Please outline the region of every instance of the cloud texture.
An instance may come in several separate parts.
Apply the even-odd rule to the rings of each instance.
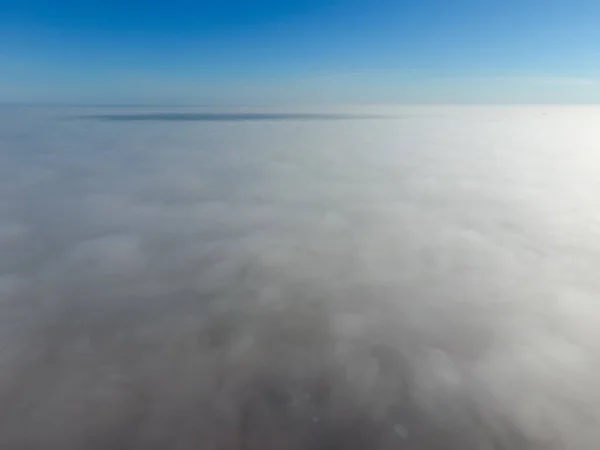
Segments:
[[[383,110],[398,117],[379,120],[272,120],[200,122],[95,120],[92,115],[122,113],[106,110],[3,108],[0,117],[0,448],[9,450],[204,449],[292,450],[323,449],[592,449],[600,443],[598,264],[600,245],[597,181],[600,110],[592,108],[438,108]]]

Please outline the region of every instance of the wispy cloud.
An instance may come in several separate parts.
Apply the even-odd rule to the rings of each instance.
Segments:
[[[600,85],[600,78],[588,77],[557,76],[547,75],[533,75],[531,76],[502,76],[480,77],[469,77],[461,79],[467,81],[503,83],[535,84],[550,85],[573,86],[595,86]]]
[[[318,75],[310,76],[303,77],[303,79],[312,80],[319,80],[334,79],[345,78],[363,76],[366,72],[356,71],[356,72],[338,73],[334,73]]]

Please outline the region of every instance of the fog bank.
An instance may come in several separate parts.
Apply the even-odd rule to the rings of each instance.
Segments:
[[[0,110],[0,448],[8,450],[205,449],[292,450],[591,449],[600,446],[600,316],[599,299],[600,227],[599,186],[600,108],[534,107],[439,107],[371,108],[358,111],[235,111],[229,117],[221,112],[82,108],[5,108]]]

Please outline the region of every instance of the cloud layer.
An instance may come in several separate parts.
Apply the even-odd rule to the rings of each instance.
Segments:
[[[598,258],[600,244],[596,200],[600,110],[591,108],[411,108],[389,111],[403,120],[278,120],[205,122],[72,120],[77,115],[156,113],[143,111],[7,108],[0,110],[0,402],[0,447],[4,449],[393,449],[589,449],[600,443],[599,359]]]

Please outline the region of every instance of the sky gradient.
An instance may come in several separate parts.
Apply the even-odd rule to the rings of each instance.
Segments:
[[[92,1],[11,0],[0,2],[0,102],[99,104],[171,104],[194,105],[334,103],[600,103],[600,3],[594,0],[508,0],[504,1],[438,0],[407,1],[397,0],[270,0],[262,1],[218,0]]]

